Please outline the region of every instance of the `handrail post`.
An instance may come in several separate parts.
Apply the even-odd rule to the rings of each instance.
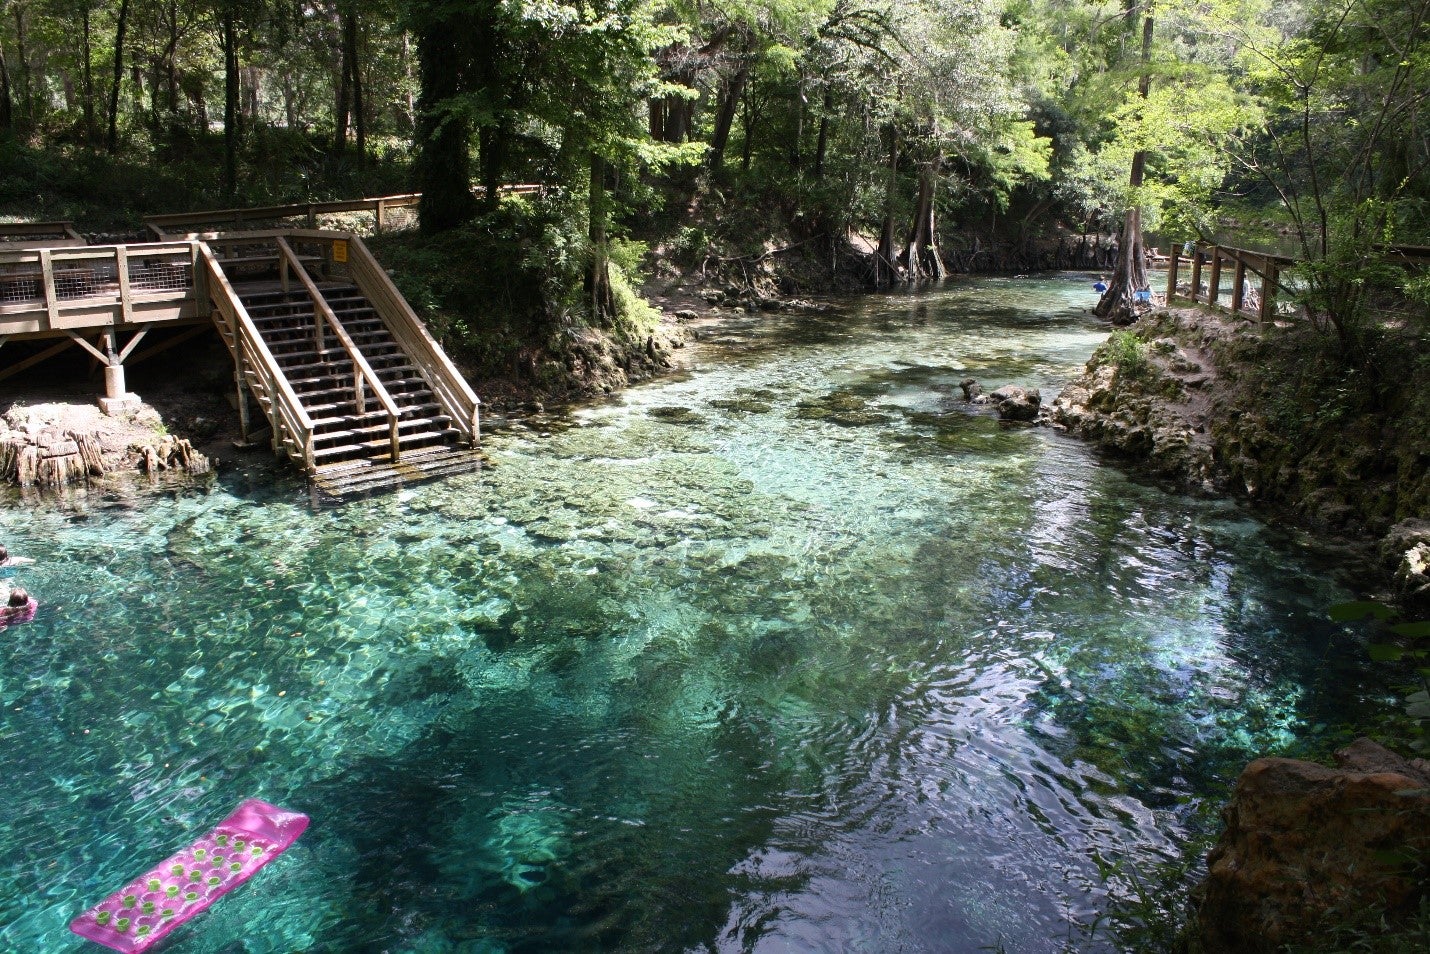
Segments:
[[[1215,307],[1220,291],[1221,253],[1219,247],[1214,245],[1210,248],[1212,253],[1210,276],[1208,282],[1208,305]]]
[[[1275,313],[1275,302],[1279,285],[1279,266],[1268,259],[1265,265],[1265,270],[1263,276],[1260,306],[1258,316],[1259,321],[1263,323],[1270,321]]]
[[[400,448],[399,425],[398,419],[394,416],[389,416],[389,431],[391,459],[394,464],[400,461]]]
[[[1176,293],[1181,247],[1173,243],[1168,263],[1168,275],[1166,289],[1166,302],[1170,305]]]
[[[1236,253],[1235,258],[1234,275],[1231,302],[1231,310],[1235,315],[1241,312],[1244,302],[1244,287],[1246,266],[1241,253]]]
[[[120,310],[122,322],[129,323],[133,321],[133,311],[130,290],[130,284],[128,271],[127,248],[122,245],[116,245],[114,249],[116,268],[116,274],[120,298]]]
[[[1191,277],[1190,281],[1191,287],[1191,300],[1195,303],[1200,301],[1201,287],[1201,277],[1204,258],[1204,252],[1199,242],[1193,254]]]
[[[365,414],[365,395],[363,375],[361,370],[355,367],[354,370],[354,399],[357,412],[360,415]]]
[[[53,269],[52,252],[48,249],[41,249],[39,253],[42,275],[42,284],[48,318],[51,330],[57,325],[58,311],[57,296]]]

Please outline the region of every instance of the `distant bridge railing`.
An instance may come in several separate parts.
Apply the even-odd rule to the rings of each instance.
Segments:
[[[44,247],[50,248],[83,246],[87,244],[85,239],[73,229],[71,221],[54,221],[52,222],[0,223],[0,250],[20,250]]]
[[[311,230],[319,227],[319,216],[369,214],[374,218],[374,234],[381,234],[385,229],[404,228],[414,224],[422,193],[407,193],[387,196],[338,201],[298,203],[259,207],[236,208],[145,216],[143,222],[159,239],[192,238],[204,233],[250,229],[268,229],[288,220],[301,219],[303,227]],[[541,185],[521,184],[501,187],[502,195],[528,195],[541,193]]]
[[[1188,257],[1182,247],[1174,246],[1166,263],[1167,275],[1166,295],[1169,303],[1175,297],[1266,322],[1295,309],[1281,299],[1291,291],[1282,280],[1282,274],[1299,264],[1298,260],[1287,256],[1205,243],[1196,243]],[[1430,266],[1430,248],[1411,246],[1374,246],[1387,261],[1410,266]],[[1181,278],[1184,263],[1191,272],[1184,282]],[[1231,276],[1230,287],[1223,287],[1228,270]],[[1248,279],[1249,274],[1260,280],[1255,285]]]

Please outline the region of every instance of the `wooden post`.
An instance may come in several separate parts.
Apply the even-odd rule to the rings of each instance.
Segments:
[[[1181,247],[1173,243],[1168,263],[1168,275],[1166,289],[1166,301],[1169,306],[1177,293],[1177,282]]]
[[[1268,259],[1265,264],[1261,289],[1261,297],[1258,318],[1263,323],[1273,320],[1275,313],[1275,300],[1279,283],[1279,274],[1278,265]]]
[[[120,297],[121,313],[121,321],[127,323],[133,322],[133,315],[128,268],[127,250],[125,246],[115,246],[115,259]]]
[[[382,199],[378,199],[376,203],[376,213],[375,234],[379,236],[382,234],[383,226],[384,203]]]
[[[1234,314],[1241,312],[1244,299],[1245,269],[1245,262],[1239,252],[1235,256],[1234,279],[1231,301],[1231,310]]]
[[[1216,305],[1220,291],[1221,253],[1218,246],[1211,246],[1211,267],[1208,282],[1208,294],[1207,303],[1212,306]]]
[[[1191,292],[1190,297],[1193,302],[1198,302],[1200,298],[1201,278],[1204,256],[1202,249],[1198,245],[1193,255],[1191,277]]]
[[[316,228],[316,210],[313,203],[309,203],[307,207],[306,222],[307,228],[312,229]]]
[[[238,339],[236,329],[234,329],[234,339],[237,346],[235,350],[235,379],[240,425],[240,433],[242,442],[248,445],[250,438],[250,419],[244,362],[244,354],[242,344]]]
[[[57,298],[53,270],[52,254],[50,249],[41,249],[39,253],[42,272],[42,280],[46,303],[47,313],[51,329],[57,324],[58,314]]]

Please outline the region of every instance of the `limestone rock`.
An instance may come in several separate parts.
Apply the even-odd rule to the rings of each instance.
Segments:
[[[966,401],[973,401],[983,394],[983,387],[974,379],[968,378],[961,381],[959,386],[962,390]]]
[[[1391,573],[1399,596],[1409,604],[1416,607],[1430,607],[1430,521],[1411,519],[1396,524],[1384,538],[1380,546],[1382,560]]]
[[[1423,760],[1406,760],[1364,738],[1337,753],[1338,768],[1284,758],[1262,758],[1250,764],[1237,782],[1232,801],[1224,812],[1226,829],[1208,859],[1208,876],[1196,893],[1190,928],[1190,950],[1211,954],[1272,951],[1311,940],[1329,919],[1381,907],[1390,919],[1414,909],[1430,889],[1408,866],[1396,866],[1392,856],[1430,851],[1430,765]]]
[[[1001,419],[1022,422],[1030,422],[1036,419],[1041,405],[1041,394],[1037,388],[1028,389],[1015,385],[1006,385],[992,392],[989,396],[990,402],[995,405]]]

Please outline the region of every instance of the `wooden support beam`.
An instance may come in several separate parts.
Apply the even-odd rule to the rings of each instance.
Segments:
[[[1244,302],[1244,289],[1246,269],[1246,265],[1241,255],[1236,253],[1235,259],[1233,286],[1230,309],[1234,313],[1240,313]]]
[[[1211,247],[1211,267],[1208,282],[1208,290],[1207,303],[1212,306],[1216,305],[1220,292],[1221,266],[1221,250],[1216,246]]]
[[[133,336],[129,342],[118,355],[118,362],[122,363],[126,360],[136,347],[148,333],[150,328],[146,327],[141,329]]]
[[[1177,292],[1177,282],[1179,267],[1181,247],[1174,244],[1167,264],[1168,274],[1166,288],[1166,302],[1170,305]]]
[[[1192,261],[1191,281],[1191,291],[1190,298],[1194,303],[1200,300],[1201,279],[1204,257],[1204,252],[1198,248],[1194,253]]]
[[[67,330],[65,333],[73,342],[78,344],[91,354],[101,364],[108,365],[109,361],[109,356],[90,343],[76,332]]]
[[[71,340],[62,340],[48,348],[28,358],[22,360],[0,371],[0,381],[8,378],[53,357],[71,346]]]

